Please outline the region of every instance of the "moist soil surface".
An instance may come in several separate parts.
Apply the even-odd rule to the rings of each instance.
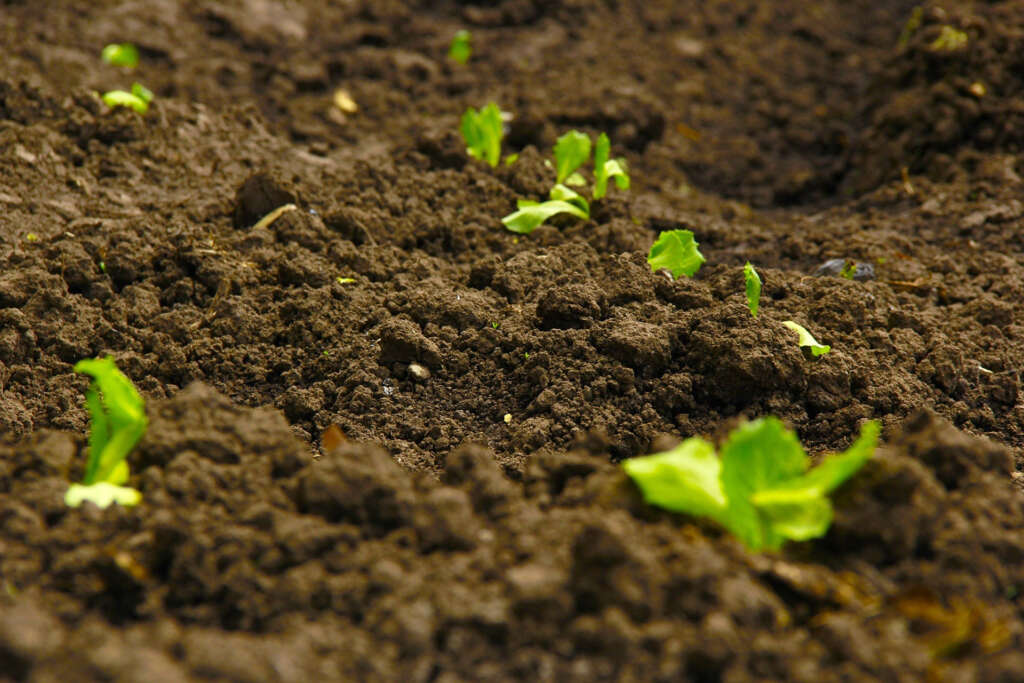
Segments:
[[[84,2],[4,1],[0,13],[0,515],[0,681],[594,681],[1024,681],[1024,412],[1019,379],[1024,348],[1024,163],[1024,6],[1016,0],[982,2],[521,0],[478,2],[290,2],[285,0]],[[692,435],[719,440],[745,418],[782,417],[814,456],[846,448],[869,418],[883,423],[883,442],[872,461],[835,494],[835,521],[824,538],[754,554],[714,524],[648,507],[617,462],[667,448]],[[77,360],[111,354],[147,400],[150,428],[128,461],[143,503],[133,508],[64,507],[63,492],[83,474],[89,422]],[[631,170],[632,187],[595,202],[590,221],[556,218],[527,237],[505,231],[500,221],[520,198],[541,199],[552,184],[551,144],[568,129],[607,134]],[[493,168],[468,156],[457,129],[463,110],[492,101],[511,114],[503,150],[519,159]],[[645,255],[661,230],[692,229],[708,262],[692,279],[650,271]],[[140,81],[157,95],[147,115],[107,108],[96,95]],[[102,63],[102,46],[124,40],[138,44],[142,63],[132,71]],[[805,357],[783,320],[797,320],[833,350],[816,360]],[[758,318],[747,312],[742,266],[751,261],[765,282]],[[464,66],[446,57],[456,30],[470,29],[474,54]]]

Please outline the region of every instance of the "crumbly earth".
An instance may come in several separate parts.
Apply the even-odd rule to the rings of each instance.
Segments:
[[[219,0],[70,3],[8,0],[0,11],[0,580],[0,681],[353,680],[1024,681],[1024,419],[1019,377],[1024,349],[1024,161],[1024,9],[1018,0],[980,2],[717,0],[497,0],[474,2]],[[844,449],[867,418],[882,421],[884,444],[865,469],[836,493],[836,521],[824,539],[753,554],[711,523],[649,509],[615,463],[697,434],[719,439],[741,418],[781,416],[814,455]],[[110,353],[146,398],[151,427],[131,458],[132,482],[144,495],[138,508],[65,508],[62,493],[82,473],[89,425],[76,360]],[[631,170],[633,187],[595,203],[591,221],[556,219],[526,237],[504,231],[499,218],[551,187],[550,145],[571,128],[607,134]],[[503,149],[519,160],[493,169],[468,157],[457,131],[461,112],[491,100],[513,115]],[[644,257],[660,230],[692,229],[708,262],[693,279],[651,272]],[[157,93],[149,114],[107,109],[95,95],[136,81]],[[128,39],[140,46],[142,62],[133,72],[101,63],[103,45]],[[797,320],[833,350],[818,360],[805,358],[783,320]],[[759,317],[747,311],[742,266],[751,261],[765,280]],[[445,58],[453,33],[470,29],[474,53],[466,66]],[[818,268],[831,259],[853,260],[874,277],[848,279]],[[334,103],[342,89],[359,109],[345,112]],[[345,438],[320,440],[335,425]]]

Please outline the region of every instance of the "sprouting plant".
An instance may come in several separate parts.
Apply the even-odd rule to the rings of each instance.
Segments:
[[[831,347],[827,345],[820,344],[808,330],[791,320],[787,320],[782,323],[786,327],[798,333],[798,342],[799,346],[805,349],[805,353],[809,353],[811,357],[818,357],[829,352]]]
[[[929,46],[929,50],[936,52],[954,52],[962,49],[966,47],[968,43],[968,36],[965,32],[948,25],[941,26],[939,35]]]
[[[854,279],[857,272],[857,264],[853,261],[847,260],[839,273],[840,277],[851,280]]]
[[[463,29],[456,32],[451,42],[448,54],[448,57],[459,64],[466,64],[472,53],[471,42],[471,33],[467,30]]]
[[[693,234],[690,230],[681,229],[661,232],[651,248],[647,260],[653,271],[657,272],[660,268],[665,268],[676,278],[683,274],[692,277],[706,260],[699,250]]]
[[[586,134],[573,130],[559,137],[556,142],[554,149],[556,172],[556,183],[565,183],[581,185],[586,183],[581,176],[573,177],[578,169],[590,159],[591,147],[591,140]]]
[[[493,167],[498,164],[501,152],[501,143],[503,135],[503,119],[501,109],[492,102],[479,110],[469,108],[463,115],[460,125],[460,130],[467,146],[467,153],[475,158],[484,160]]]
[[[562,213],[567,213],[581,219],[587,220],[590,216],[590,208],[587,200],[570,188],[561,184],[556,184],[550,192],[550,200],[543,202],[537,202],[529,200],[517,200],[517,211],[501,219],[508,230],[521,234],[530,234],[550,217]]]
[[[136,67],[139,62],[139,53],[136,47],[130,43],[123,43],[119,44],[109,44],[104,47],[101,54],[103,61],[111,65],[132,68]]]
[[[103,94],[102,99],[107,106],[112,108],[120,106],[131,108],[140,114],[144,114],[148,111],[149,105],[154,96],[150,90],[136,82],[132,86],[131,92],[128,92],[120,90],[110,91]]]
[[[827,457],[816,467],[809,469],[810,461],[795,434],[774,417],[764,417],[733,430],[717,456],[712,444],[698,437],[689,438],[670,451],[626,460],[622,466],[639,488],[648,503],[676,512],[713,519],[734,534],[751,550],[777,549],[787,540],[800,541],[823,536],[833,520],[833,508],[827,495],[859,470],[873,456],[879,433],[879,424],[873,421],[865,424],[858,439],[846,452]]]
[[[539,202],[518,199],[516,212],[504,217],[502,221],[510,231],[528,234],[550,217],[560,213],[567,213],[585,220],[590,218],[590,206],[586,199],[568,186],[584,186],[587,180],[577,171],[590,159],[592,146],[589,136],[574,129],[559,137],[554,147],[556,180],[549,194],[549,201]],[[605,197],[608,181],[613,178],[620,189],[629,189],[629,180],[624,159],[608,160],[610,145],[607,135],[601,133],[595,148],[595,181],[592,196],[595,200]],[[546,166],[551,167],[550,161],[545,161]]]
[[[911,14],[902,30],[898,40],[898,44],[901,48],[905,46],[913,34],[919,29],[923,19],[923,8],[920,6],[915,6],[912,11]]]
[[[746,295],[750,312],[755,318],[758,313],[762,282],[757,272],[751,263],[747,262],[744,268]]]
[[[129,471],[126,458],[144,433],[148,424],[143,401],[129,379],[119,370],[111,357],[79,361],[74,367],[74,371],[92,376],[93,380],[86,394],[86,402],[91,418],[89,442],[89,454],[82,483],[72,484],[65,495],[65,504],[74,508],[88,500],[103,509],[113,503],[128,506],[138,504],[142,495],[135,489],[123,485],[128,481]]]
[[[592,196],[596,200],[605,196],[609,179],[613,179],[618,187],[622,190],[629,190],[630,182],[624,159],[610,159],[610,142],[608,136],[604,133],[600,133],[595,147],[594,156],[595,182]]]

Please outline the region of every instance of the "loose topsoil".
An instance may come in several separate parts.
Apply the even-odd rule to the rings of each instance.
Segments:
[[[1019,375],[1024,348],[1024,162],[1024,4],[1017,0],[979,2],[718,0],[234,1],[3,2],[0,15],[0,681],[595,681],[1024,681],[1024,421]],[[884,443],[873,460],[835,495],[836,521],[823,539],[753,554],[713,524],[648,508],[616,463],[699,435],[719,439],[742,418],[781,416],[814,455],[844,449],[867,418],[882,421]],[[66,509],[62,494],[82,473],[89,425],[76,360],[110,354],[146,397],[151,427],[129,460],[140,506]],[[596,203],[591,221],[556,219],[524,238],[501,227],[519,197],[541,199],[553,180],[544,162],[556,137],[572,128],[607,134],[632,171],[633,187]],[[491,100],[512,114],[504,149],[519,160],[493,169],[468,157],[457,131],[461,112]],[[660,230],[692,229],[708,262],[693,279],[651,272],[644,256]],[[139,81],[157,94],[149,114],[107,109],[95,95]],[[101,63],[102,46],[132,40],[143,57],[134,72]],[[746,311],[742,265],[753,262],[765,281],[759,317]],[[804,324],[832,353],[809,361],[781,320]],[[456,30],[470,29],[474,54],[465,66],[445,57]],[[855,280],[818,270],[833,258],[862,264]],[[333,104],[339,88],[357,105],[353,113]],[[261,217],[287,203],[296,206],[260,228]]]

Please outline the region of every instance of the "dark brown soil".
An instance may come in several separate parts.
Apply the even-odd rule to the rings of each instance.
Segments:
[[[0,498],[0,681],[601,680],[672,681],[1024,681],[1024,403],[1019,384],[1024,345],[1024,164],[1024,6],[1018,0],[950,3],[857,0],[357,2],[220,0],[0,4]],[[824,539],[753,555],[713,525],[647,508],[615,463],[699,434],[720,438],[739,418],[780,415],[815,454],[845,448],[866,418],[882,420],[886,445],[836,497],[837,521]],[[63,491],[83,471],[88,423],[76,360],[110,353],[147,399],[151,425],[130,463],[144,502],[135,509],[64,508]],[[570,128],[607,133],[632,170],[633,188],[597,203],[591,222],[556,221],[523,238],[501,228],[517,197],[541,197],[552,180],[543,163],[555,138]],[[494,169],[467,157],[456,129],[463,110],[492,100],[514,115],[505,148],[520,160]],[[708,262],[696,277],[672,281],[649,270],[644,256],[660,229],[692,229]],[[157,93],[148,115],[104,108],[94,92],[127,87],[136,79]],[[99,61],[102,45],[126,39],[139,44],[143,63],[130,73]],[[797,320],[834,350],[816,362],[805,358],[781,320]],[[746,311],[742,265],[752,261],[766,280],[759,318]],[[874,266],[871,280],[814,274],[836,257]],[[472,30],[474,57],[463,67],[445,59],[452,34]],[[942,50],[944,26],[964,32],[966,45]],[[345,115],[331,104],[340,87],[360,108]],[[333,424],[348,438],[322,449],[319,436]],[[256,221],[287,202],[296,205],[263,228]]]

